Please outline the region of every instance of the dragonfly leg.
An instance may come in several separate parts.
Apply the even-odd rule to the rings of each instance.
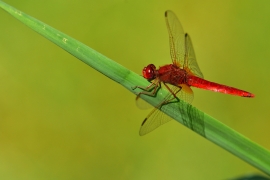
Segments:
[[[152,83],[145,87],[139,86],[132,87],[132,90],[135,90],[137,88],[141,89],[145,91],[149,91],[153,88],[155,87],[152,85],[156,85],[156,84],[152,82]]]
[[[178,96],[177,98],[176,94],[181,91],[182,88],[180,88],[175,92],[173,92],[171,88],[165,83],[163,81],[164,86],[168,89],[173,96],[172,98],[165,101],[161,104],[162,105],[160,106],[173,102],[171,101],[175,99],[177,103],[179,101]]]
[[[134,89],[138,88],[144,90],[140,92],[137,94],[136,101],[140,96],[142,94],[150,96],[155,96],[157,91],[160,87],[160,83],[157,84],[153,82],[154,83],[152,83],[149,85],[145,87],[137,86],[132,89]],[[154,91],[153,89],[154,87]]]

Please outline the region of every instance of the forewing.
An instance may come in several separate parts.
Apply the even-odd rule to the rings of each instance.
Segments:
[[[157,108],[154,108],[150,113],[144,120],[142,123],[139,134],[142,136],[154,130],[163,124],[170,121],[172,119]]]
[[[188,34],[185,35],[186,51],[186,55],[185,59],[186,58],[184,66],[184,69],[188,72],[190,71],[192,74],[197,76],[201,78],[203,78],[203,75],[200,69],[196,60],[195,52],[194,51],[191,40]]]
[[[175,99],[173,99],[173,95],[172,94],[168,94],[164,100],[163,102],[149,113],[149,114],[144,120],[142,123],[139,134],[142,136],[154,130],[167,122],[169,122],[172,118],[168,116],[158,109],[161,108],[163,107],[161,106],[160,106],[162,103],[168,101],[167,103],[170,102],[177,102],[177,100]],[[175,86],[169,86],[169,87],[173,93],[175,93],[178,98],[183,100],[187,102],[187,103],[191,103],[193,99],[193,92],[190,87],[184,84],[181,85],[181,89],[179,92],[179,87]],[[174,113],[182,113],[177,111],[177,112]],[[166,106],[166,103],[165,105],[162,106]]]
[[[169,35],[170,51],[171,57],[173,64],[177,65],[178,67],[183,68],[185,57],[185,36],[184,31],[180,22],[176,16],[172,11],[166,11],[165,14],[165,18],[168,31]]]

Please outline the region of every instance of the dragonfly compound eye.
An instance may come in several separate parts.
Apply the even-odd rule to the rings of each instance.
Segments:
[[[152,80],[155,79],[155,72],[156,68],[153,64],[149,64],[148,66],[143,69],[143,77],[148,80]]]

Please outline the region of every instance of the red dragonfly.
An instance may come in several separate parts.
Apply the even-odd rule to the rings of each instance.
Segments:
[[[244,97],[254,97],[254,94],[238,89],[205,80],[201,71],[196,61],[195,55],[189,35],[184,33],[182,26],[175,14],[171,11],[165,11],[165,17],[166,23],[169,35],[170,49],[170,53],[172,61],[172,64],[169,64],[162,66],[158,69],[151,63],[142,70],[143,77],[152,83],[149,86],[145,87],[136,86],[135,88],[139,88],[145,90],[138,94],[136,100],[140,99],[140,95],[144,94],[146,95],[155,96],[157,91],[161,87],[161,83],[168,89],[171,94],[166,97],[144,120],[141,126],[140,135],[144,135],[150,132],[171,119],[169,118],[164,118],[159,110],[162,106],[171,102],[176,99],[181,99],[187,102],[187,103],[191,103],[193,99],[193,92],[190,87],[190,86],[222,93],[234,95]]]

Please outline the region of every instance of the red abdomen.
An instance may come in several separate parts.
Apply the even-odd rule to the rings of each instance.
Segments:
[[[200,88],[217,92],[234,95],[244,97],[254,97],[254,94],[238,89],[224,85],[223,85],[216,83],[208,81],[198,77],[189,75],[187,78],[187,81],[188,85],[195,87]]]

